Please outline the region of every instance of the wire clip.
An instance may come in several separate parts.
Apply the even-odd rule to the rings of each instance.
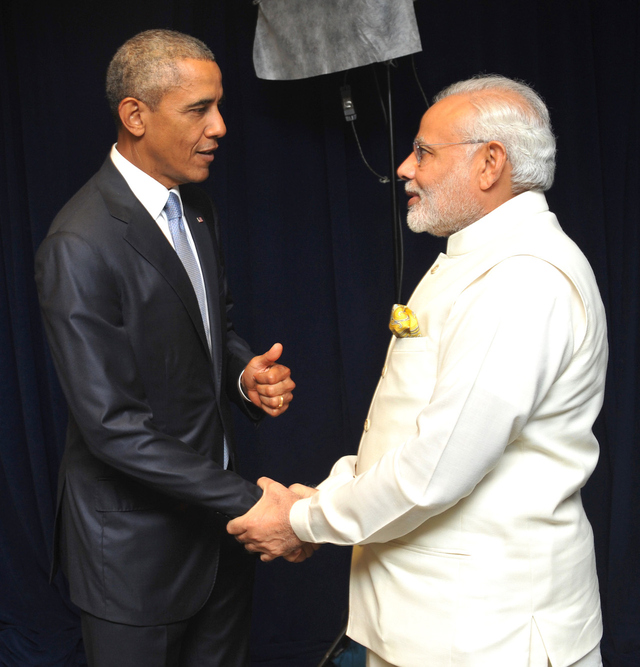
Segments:
[[[340,88],[342,99],[342,106],[346,121],[349,122],[353,122],[357,117],[351,96],[351,89],[349,85],[345,85]]]

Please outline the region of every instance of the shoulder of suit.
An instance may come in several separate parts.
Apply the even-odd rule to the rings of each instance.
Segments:
[[[66,203],[55,217],[49,231],[49,235],[61,231],[83,235],[93,227],[96,221],[108,215],[107,207],[98,187],[95,174],[91,179],[80,188]]]

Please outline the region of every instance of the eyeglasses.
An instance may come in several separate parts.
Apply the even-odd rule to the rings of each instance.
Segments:
[[[420,166],[423,154],[429,151],[434,146],[443,147],[459,145],[482,144],[488,142],[484,140],[474,140],[461,142],[428,144],[422,143],[417,140],[413,140],[413,150],[418,166]]]

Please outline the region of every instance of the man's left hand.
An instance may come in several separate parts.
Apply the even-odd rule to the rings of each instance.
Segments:
[[[255,405],[271,416],[278,416],[287,410],[289,404],[293,398],[292,394],[295,384],[290,377],[291,373],[289,368],[275,362],[281,357],[283,346],[279,343],[275,343],[269,351],[250,360],[243,373],[241,381],[247,396],[251,401]]]
[[[257,483],[264,493],[259,501],[244,515],[228,522],[227,531],[243,544],[248,551],[261,553],[261,560],[267,562],[281,556],[293,562],[300,562],[310,556],[317,547],[302,542],[294,533],[289,520],[290,508],[301,497],[279,483],[263,476]]]

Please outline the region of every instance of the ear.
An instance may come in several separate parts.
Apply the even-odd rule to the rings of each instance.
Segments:
[[[148,108],[144,103],[132,97],[126,97],[119,103],[118,112],[122,125],[128,132],[137,137],[142,137],[145,132],[145,118]]]
[[[508,163],[506,149],[502,143],[494,140],[485,144],[480,152],[482,162],[480,167],[479,182],[480,188],[484,191],[488,190],[499,181],[505,172]]]

